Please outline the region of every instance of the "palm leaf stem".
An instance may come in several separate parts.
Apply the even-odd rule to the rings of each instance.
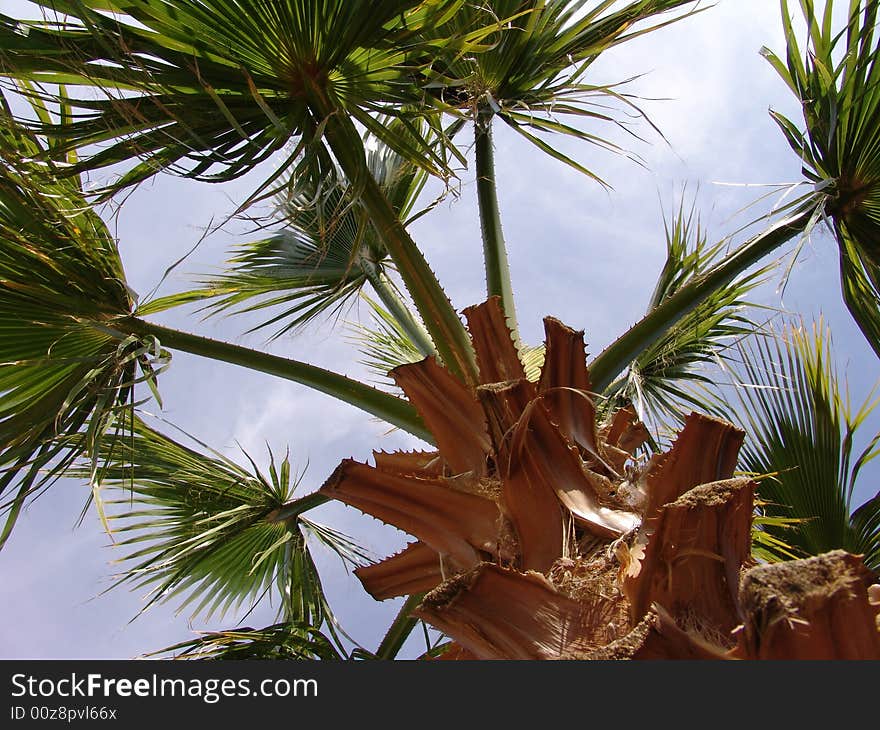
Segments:
[[[476,188],[482,237],[488,297],[499,296],[501,300],[501,305],[515,341],[519,347],[519,336],[506,246],[503,233],[497,193],[491,119],[475,123]]]
[[[436,355],[436,350],[427,333],[422,326],[418,323],[404,303],[397,294],[392,283],[388,279],[372,262],[364,261],[362,267],[365,276],[381,301],[395,320],[407,334],[413,343],[424,356]]]
[[[294,522],[300,515],[329,501],[329,497],[319,492],[315,492],[292,501],[285,505],[275,513],[269,521],[274,523],[283,522]]]
[[[376,652],[376,658],[382,660],[390,660],[395,658],[413,629],[419,621],[410,615],[423,598],[425,594],[414,594],[409,596],[402,606],[399,612],[383,638]]]
[[[361,138],[349,117],[316,88],[312,96],[312,103],[325,124],[325,137],[344,174],[360,192],[361,200],[398,271],[414,304],[427,328],[443,362],[449,370],[467,383],[472,384],[478,382],[478,372],[474,353],[465,327],[420,250],[408,233],[380,187],[367,168]]]
[[[713,293],[725,286],[741,273],[806,229],[814,218],[814,207],[809,207],[783,220],[755,237],[729,256],[717,266],[692,281],[651,311],[601,352],[589,365],[592,385],[596,392],[604,392],[617,376],[645,349],[657,341],[672,326],[697,307]]]
[[[309,364],[155,324],[135,317],[129,317],[117,320],[116,326],[127,333],[142,336],[155,336],[162,346],[229,363],[297,382],[334,397],[359,408],[430,443],[434,440],[413,407],[406,401],[350,378]]]

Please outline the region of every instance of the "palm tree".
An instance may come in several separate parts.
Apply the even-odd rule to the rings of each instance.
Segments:
[[[878,436],[865,439],[861,432],[877,401],[866,401],[853,411],[849,394],[840,380],[833,363],[831,332],[819,321],[811,329],[795,323],[771,337],[757,337],[741,348],[737,394],[742,413],[740,419],[749,435],[743,452],[742,467],[751,473],[769,475],[761,485],[764,513],[773,518],[800,517],[795,523],[784,526],[767,525],[764,530],[804,555],[814,555],[838,548],[863,555],[866,566],[877,572],[880,568],[880,531],[877,524],[876,495],[858,507],[852,502],[862,468],[877,454]],[[859,440],[867,442],[857,450]]]
[[[774,656],[759,608],[782,589],[772,569],[755,568],[737,596],[739,570],[750,562],[754,483],[733,476],[742,434],[729,424],[686,413],[696,366],[752,327],[741,311],[759,260],[825,216],[836,225],[850,264],[873,236],[873,39],[877,2],[853,3],[845,36],[851,53],[827,83],[827,67],[836,43],[829,17],[810,28],[811,58],[793,87],[801,94],[821,76],[820,101],[852,109],[848,122],[822,127],[809,112],[804,139],[841,137],[838,158],[859,151],[856,167],[832,165],[821,147],[808,160],[838,187],[825,185],[795,203],[781,220],[729,253],[709,240],[682,207],[666,226],[668,258],[646,316],[587,364],[582,335],[549,318],[543,347],[520,343],[494,184],[491,122],[498,118],[543,150],[598,178],[538,136],[558,132],[608,148],[614,144],[558,119],[560,115],[615,123],[593,100],[633,104],[616,87],[588,85],[582,78],[601,51],[684,16],[685,0],[490,2],[478,9],[459,0],[404,0],[379,4],[321,0],[278,2],[46,0],[46,22],[19,21],[0,14],[0,73],[35,110],[29,117],[3,113],[2,243],[0,309],[10,333],[1,361],[3,490],[14,488],[4,540],[26,501],[64,472],[87,476],[108,530],[133,531],[127,581],[156,587],[155,601],[184,595],[202,612],[253,602],[266,592],[280,597],[279,625],[222,633],[177,648],[207,656],[346,656],[304,539],[309,529],[350,559],[358,555],[344,538],[302,516],[330,498],[352,504],[415,535],[417,542],[390,560],[355,570],[370,594],[409,597],[376,652],[360,648],[348,655],[394,658],[419,616],[456,640],[456,654],[479,656]],[[346,460],[318,492],[294,498],[287,460],[268,477],[236,466],[215,452],[190,449],[146,427],[134,412],[134,386],[142,379],[156,391],[156,375],[175,349],[287,378],[340,399],[424,440],[436,451],[375,455],[375,467]],[[282,195],[284,228],[241,249],[228,272],[199,290],[138,305],[123,275],[118,250],[93,206],[163,170],[208,182],[236,179],[278,152],[285,159],[240,208]],[[267,322],[289,330],[342,303],[368,283],[380,300],[385,331],[369,337],[385,365],[427,356],[391,370],[403,397],[312,365],[155,324],[144,317],[185,302],[211,298],[213,307],[283,308]],[[474,124],[477,185],[489,299],[459,317],[406,226],[424,174],[448,180],[465,157],[456,141],[464,119]],[[806,583],[831,565],[851,599],[828,590],[819,605],[791,605],[785,619],[834,611],[866,629],[866,655],[877,651],[867,569],[853,556],[836,553],[792,568]],[[666,453],[638,418],[685,420],[684,430]],[[508,590],[524,596],[520,615],[499,615],[516,636],[489,635]],[[781,639],[779,656],[814,656],[825,637]],[[80,176],[115,165],[125,167],[120,177],[87,196]],[[728,637],[740,608],[755,605],[737,640]],[[108,502],[103,487],[137,495]],[[792,36],[788,60],[801,57]]]

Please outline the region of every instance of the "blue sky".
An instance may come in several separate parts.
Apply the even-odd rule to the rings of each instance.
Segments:
[[[584,332],[593,355],[642,315],[664,258],[661,200],[668,211],[686,183],[712,233],[720,238],[768,207],[766,203],[731,221],[732,215],[767,189],[715,184],[799,182],[799,165],[767,113],[770,106],[798,119],[789,91],[758,52],[762,45],[783,51],[778,5],[772,0],[722,0],[696,17],[608,52],[594,67],[590,82],[610,82],[645,73],[629,89],[643,96],[665,98],[643,104],[668,140],[666,144],[642,122],[637,128],[651,143],[625,142],[645,160],[645,167],[574,142],[559,141],[567,151],[599,172],[614,188],[608,192],[499,127],[496,135],[499,193],[523,339],[536,344],[543,337],[542,318],[549,314]],[[130,657],[190,638],[193,630],[237,626],[235,615],[205,625],[174,614],[174,604],[155,607],[129,624],[143,603],[143,596],[119,588],[105,595],[118,556],[93,513],[73,529],[86,493],[80,484],[64,481],[28,509],[0,558],[6,599],[0,607],[0,658]],[[417,442],[342,404],[294,384],[179,353],[160,381],[166,418],[238,460],[238,443],[253,456],[265,457],[267,442],[277,454],[289,446],[294,465],[306,470],[301,491],[316,489],[343,458],[367,459],[373,449],[416,446]],[[134,191],[114,221],[130,285],[143,295],[155,288],[166,268],[199,240],[205,228],[229,214],[266,172],[261,170],[233,184],[214,186],[162,176]],[[877,362],[841,304],[836,247],[829,235],[817,232],[803,247],[782,300],[778,291],[779,274],[760,292],[761,301],[812,317],[823,314],[832,328],[839,366],[846,374],[855,403],[862,401],[878,377]],[[462,171],[460,188],[411,229],[458,310],[484,298],[472,171]],[[259,334],[244,336],[245,318],[201,320],[188,309],[158,317],[161,322],[365,377],[344,329],[313,326],[300,336],[265,343]],[[398,602],[373,603],[335,557],[316,551],[330,596],[344,625],[355,638],[374,649]],[[404,535],[340,505],[327,505],[314,512],[314,517],[357,538],[379,558],[404,545]],[[237,223],[209,236],[163,284],[160,294],[188,288],[193,274],[216,272],[247,226]],[[260,608],[245,621],[254,627],[272,623],[272,610]],[[877,470],[865,471],[859,493],[868,498]]]

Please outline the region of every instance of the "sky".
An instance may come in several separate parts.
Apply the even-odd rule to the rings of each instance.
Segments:
[[[628,90],[657,100],[642,103],[667,140],[660,139],[643,121],[636,127],[648,142],[621,138],[644,159],[643,166],[575,142],[556,140],[561,147],[602,175],[614,189],[607,191],[499,126],[495,137],[499,195],[522,337],[535,345],[543,338],[542,318],[549,314],[584,332],[593,356],[643,314],[665,255],[661,213],[677,204],[683,187],[696,198],[703,222],[718,239],[769,208],[766,202],[733,219],[732,215],[769,190],[759,184],[799,182],[799,165],[767,113],[770,106],[798,120],[797,109],[785,86],[758,51],[764,44],[781,53],[784,49],[778,5],[774,0],[721,0],[700,15],[610,51],[592,68],[590,82],[607,83],[643,74]],[[234,615],[206,624],[175,613],[175,603],[155,606],[138,616],[145,597],[120,587],[107,593],[119,554],[91,511],[80,528],[75,525],[87,491],[79,484],[65,480],[27,508],[0,559],[4,599],[0,605],[0,658],[129,658],[194,637],[194,631],[239,626]],[[289,448],[295,470],[304,470],[300,493],[316,490],[343,458],[368,459],[373,449],[414,448],[418,442],[339,402],[295,384],[176,352],[171,367],[160,379],[166,418],[240,462],[239,446],[265,463],[267,443],[276,454]],[[209,185],[162,175],[133,192],[113,221],[130,285],[143,296],[157,287],[167,267],[195,245],[206,229],[229,214],[266,174],[266,168],[231,184]],[[831,326],[839,365],[856,403],[862,402],[878,378],[877,362],[841,303],[836,246],[826,233],[816,233],[802,248],[783,297],[779,291],[779,273],[759,294],[760,301],[814,318],[821,313]],[[462,171],[459,189],[410,229],[458,310],[485,298],[472,169]],[[297,336],[266,343],[264,335],[245,335],[247,318],[202,319],[190,309],[178,309],[154,318],[161,323],[314,363],[358,377],[367,377],[343,326],[316,325]],[[373,602],[336,557],[314,549],[332,603],[345,629],[368,648],[375,648],[400,601]],[[210,236],[161,284],[160,295],[191,287],[193,275],[219,272],[231,245],[243,241],[248,227],[235,222]],[[405,535],[341,505],[329,504],[309,515],[358,539],[378,559],[405,545]],[[244,623],[256,627],[272,623],[274,611],[261,606]],[[859,489],[863,500],[873,493],[877,470],[865,471]],[[416,636],[405,651],[414,656],[419,649]],[[880,429],[875,417],[867,429]]]

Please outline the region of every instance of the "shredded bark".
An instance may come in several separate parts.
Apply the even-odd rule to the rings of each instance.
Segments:
[[[469,573],[447,583],[427,595],[414,613],[448,635],[457,643],[481,659],[569,659],[596,647],[593,639],[600,617],[591,614],[589,606],[572,600],[558,593],[547,579],[534,572],[523,573],[484,563]]]
[[[548,317],[544,319],[545,331],[545,358],[540,377],[538,389],[547,404],[552,419],[564,436],[584,450],[585,454],[601,460],[597,443],[594,405],[592,400],[591,385],[586,363],[586,350],[582,331],[575,331],[554,318]]]
[[[754,494],[754,481],[740,478],[695,487],[674,502],[663,506],[648,528],[647,543],[638,573],[625,576],[624,591],[630,601],[632,621],[639,621],[655,602],[678,619],[685,619],[691,629],[724,637],[740,622],[736,599],[740,569],[750,553],[751,539],[750,533]]]
[[[534,450],[542,447],[529,444],[519,448],[516,444],[516,434],[522,431],[523,411],[533,403],[534,386],[525,380],[478,388],[478,395],[485,410],[492,434],[497,446],[496,462],[500,478],[503,510],[511,522],[518,539],[521,565],[524,570],[547,571],[556,559],[562,556],[565,542],[564,525],[565,517],[553,486],[547,480],[555,477],[555,473],[543,471],[540,462],[541,454]],[[527,436],[533,433],[528,426],[525,432]]]
[[[527,380],[497,298],[466,311],[482,382],[472,391],[431,358],[397,369],[392,373],[435,437],[438,452],[374,452],[376,468],[346,460],[319,491],[416,536],[418,541],[384,561],[354,571],[368,592],[378,599],[426,593],[415,614],[453,639],[439,659],[880,659],[880,588],[859,557],[840,551],[807,560],[755,567],[750,552],[755,483],[732,477],[744,433],[722,420],[692,413],[670,450],[645,462],[634,457],[649,435],[631,407],[615,412],[601,429],[596,427],[583,334],[551,318],[545,319],[546,355],[538,385]]]
[[[450,555],[459,565],[468,566],[477,564],[481,550],[497,555],[499,549],[498,538],[501,515],[496,502],[449,488],[442,479],[387,473],[352,460],[344,460],[319,491],[329,497],[343,502],[417,537],[441,555]]]
[[[732,476],[745,433],[727,422],[707,416],[691,413],[670,451],[651,460],[646,476],[648,505],[645,517],[649,518],[656,514],[663,505],[672,502],[689,490],[698,485],[728,479]]]
[[[648,635],[657,620],[656,614],[650,613],[643,618],[633,629],[623,636],[606,645],[590,651],[575,658],[583,660],[609,661],[614,660],[631,660],[642,647],[647,639]]]
[[[427,358],[421,362],[399,366],[390,373],[415,408],[432,434],[440,452],[452,471],[457,474],[469,471],[482,475],[486,473],[488,455],[491,451],[491,443],[486,428],[485,417],[471,390],[457,380],[433,358]]]
[[[500,296],[493,296],[482,304],[469,307],[464,310],[471,338],[477,358],[481,384],[486,384],[514,380],[525,379],[526,375],[514,343],[512,334],[501,306]]]
[[[650,435],[645,425],[639,420],[635,410],[631,405],[616,411],[613,416],[603,440],[608,447],[614,447],[623,452],[631,455],[649,439]]]
[[[876,624],[880,606],[872,605],[868,590],[875,577],[864,565],[860,557],[838,550],[816,557],[755,567],[743,576],[740,595],[743,614],[743,627],[738,633],[737,653],[745,659],[880,659],[880,633]]]
[[[374,599],[379,601],[395,597],[413,594],[425,593],[437,587],[444,578],[438,553],[422,542],[416,542],[409,545],[402,551],[376,564],[355,569],[354,573],[361,582],[364,588]]]
[[[375,466],[380,470],[403,474],[409,474],[421,476],[444,476],[444,462],[439,452],[411,451],[403,451],[387,452],[374,450],[373,454]]]
[[[572,558],[561,558],[555,562],[548,574],[549,580],[560,593],[576,601],[590,606],[589,612],[599,617],[592,640],[599,646],[616,640],[629,631],[629,604],[620,590],[617,578],[618,567],[615,560],[609,555],[606,543],[589,555]]]

